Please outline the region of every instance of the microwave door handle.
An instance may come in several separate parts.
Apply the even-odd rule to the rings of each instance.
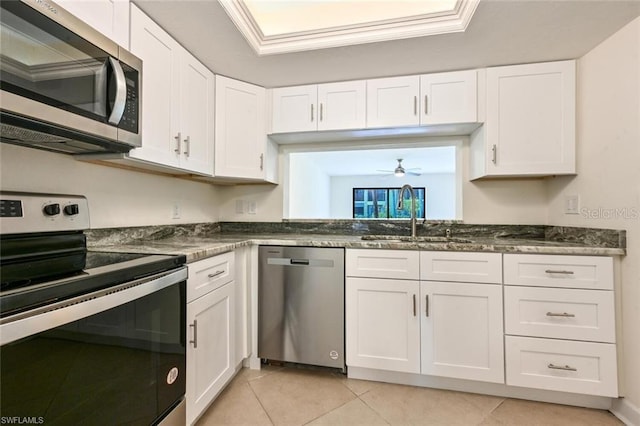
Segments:
[[[109,57],[109,62],[114,72],[116,84],[116,94],[112,110],[108,119],[108,123],[116,125],[119,124],[124,112],[126,103],[127,89],[124,72],[120,62],[112,57]]]

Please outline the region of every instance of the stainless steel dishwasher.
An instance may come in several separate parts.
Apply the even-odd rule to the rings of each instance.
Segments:
[[[318,248],[275,246],[260,246],[259,252],[258,317],[258,356],[263,359],[273,360],[345,369],[344,344],[344,248]]]

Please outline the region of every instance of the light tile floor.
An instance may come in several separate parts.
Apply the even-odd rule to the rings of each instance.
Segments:
[[[288,367],[264,367],[261,371],[245,369],[241,370],[232,382],[203,415],[197,426],[230,425],[311,425],[315,426],[328,425],[484,425],[560,425],[564,426],[621,425],[620,421],[609,412],[598,410],[465,393],[349,379],[337,373]]]

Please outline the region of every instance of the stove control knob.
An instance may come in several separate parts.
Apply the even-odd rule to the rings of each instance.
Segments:
[[[65,206],[63,210],[64,214],[68,216],[78,215],[79,213],[79,208],[78,204],[71,204],[66,206]]]
[[[54,216],[60,214],[60,206],[57,202],[53,204],[49,204],[45,205],[43,209],[43,213],[47,216]]]

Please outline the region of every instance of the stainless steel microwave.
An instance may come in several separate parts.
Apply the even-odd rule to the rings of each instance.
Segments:
[[[0,118],[1,140],[5,142],[72,154],[126,152],[141,145],[141,93],[142,61],[85,23],[51,1],[45,0],[1,0],[0,5],[1,36],[0,61]]]

